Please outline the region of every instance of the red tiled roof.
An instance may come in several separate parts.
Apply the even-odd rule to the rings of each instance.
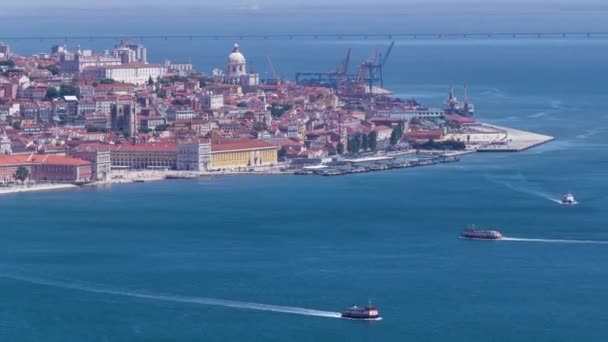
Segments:
[[[133,152],[148,151],[152,152],[154,151],[177,152],[179,146],[175,143],[164,142],[162,143],[149,143],[133,144],[115,145],[114,150],[119,151],[126,151]]]
[[[23,164],[38,164],[61,165],[86,165],[91,163],[81,159],[71,157],[54,155],[46,155],[32,154],[30,155],[0,155],[0,165]]]
[[[261,140],[251,139],[240,139],[242,140],[226,141],[213,141],[211,147],[212,152],[232,151],[237,150],[257,149],[276,148],[276,147],[266,142]]]

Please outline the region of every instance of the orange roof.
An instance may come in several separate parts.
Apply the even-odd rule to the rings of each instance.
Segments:
[[[0,155],[0,165],[25,164],[37,164],[60,165],[83,165],[92,164],[88,161],[72,157],[53,155],[48,155],[32,154],[30,155]]]
[[[251,139],[241,139],[239,140],[235,140],[213,141],[211,147],[212,152],[234,151],[237,150],[258,149],[275,148],[277,147],[266,142],[261,140]]]
[[[167,142],[168,143],[150,143],[132,144],[116,145],[115,151],[127,151],[132,152],[149,151],[151,152],[156,151],[173,152],[177,152],[179,146],[175,143],[171,143]]]

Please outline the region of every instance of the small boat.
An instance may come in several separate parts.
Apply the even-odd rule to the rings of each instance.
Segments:
[[[499,240],[503,238],[502,233],[496,230],[488,230],[478,229],[474,226],[469,226],[460,234],[460,238],[467,239],[493,240]]]
[[[363,307],[359,307],[355,305],[344,310],[341,314],[341,318],[360,320],[381,320],[378,309],[370,304],[370,305]]]
[[[561,204],[568,205],[573,205],[577,203],[575,199],[574,198],[573,194],[569,192],[565,195],[563,197],[561,201]]]

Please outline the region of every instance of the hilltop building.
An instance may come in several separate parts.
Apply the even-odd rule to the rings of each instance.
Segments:
[[[244,55],[240,52],[240,48],[238,44],[235,44],[232,51],[229,55],[227,61],[226,71],[225,78],[225,83],[246,86],[257,86],[259,83],[259,74],[255,73],[247,73],[246,59],[245,59]]]

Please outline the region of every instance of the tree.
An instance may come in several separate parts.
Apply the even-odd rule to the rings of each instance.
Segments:
[[[4,61],[0,61],[0,66],[5,66],[9,68],[10,69],[15,67],[15,64],[13,60],[6,60]]]
[[[64,84],[60,86],[59,95],[59,96],[63,97],[64,96],[77,96],[78,94],[78,88],[74,86],[65,84]]]
[[[20,130],[21,128],[21,122],[16,120],[14,120],[13,122],[12,120],[11,126],[16,130]]]
[[[88,133],[89,132],[100,132],[104,133],[108,132],[108,129],[106,127],[98,126],[87,126],[85,127]]]
[[[396,128],[394,128],[391,134],[390,139],[390,143],[391,145],[395,145],[399,142],[400,138],[399,134],[398,133],[398,129]]]
[[[267,126],[266,123],[259,121],[254,123],[253,128],[255,131],[259,132],[267,130]]]
[[[287,148],[284,146],[283,146],[279,149],[278,154],[278,158],[283,161],[286,156],[287,152]]]
[[[377,132],[375,131],[371,131],[368,135],[368,141],[369,149],[373,151],[376,151],[377,147]]]
[[[49,66],[45,68],[50,71],[53,76],[57,75],[59,74],[59,70],[58,66],[53,64],[54,65],[49,65]]]
[[[354,144],[355,153],[357,153],[361,150],[362,146],[362,136],[364,135],[359,132],[358,131],[355,135],[355,146]]]
[[[18,181],[24,182],[29,176],[29,170],[23,166],[19,166],[15,174],[15,179],[20,180]]]
[[[182,106],[186,104],[186,101],[183,99],[175,99],[170,102],[174,105],[177,105]]]
[[[150,76],[148,81],[148,85],[151,86],[155,85],[154,84],[154,81],[152,77]]]
[[[59,123],[60,125],[64,125],[68,123],[69,119],[67,115],[65,114],[60,114],[59,117]]]
[[[112,84],[116,82],[112,79],[105,78],[100,80],[100,84]]]
[[[121,131],[124,137],[127,138],[130,136],[130,130],[127,128],[123,128],[125,129],[121,129],[123,130]]]
[[[157,92],[157,96],[162,99],[165,99],[167,96],[167,91],[163,89],[161,89]]]
[[[400,121],[398,125],[394,128],[391,134],[390,141],[391,145],[396,145],[399,141],[403,135],[404,129],[405,126],[403,121]]]
[[[165,124],[160,124],[162,125],[158,125],[153,129],[158,132],[166,131],[168,129],[169,125]]]
[[[245,101],[242,101],[238,102],[236,106],[241,108],[245,108],[247,107],[247,103]]]
[[[58,97],[59,97],[59,93],[55,87],[49,87],[45,96],[45,99],[49,100],[54,99]]]
[[[340,142],[341,143],[338,143],[337,148],[337,152],[340,156],[341,155],[344,153],[344,145]]]
[[[369,147],[368,135],[364,134],[361,134],[361,146],[364,151],[368,151],[367,150]]]

